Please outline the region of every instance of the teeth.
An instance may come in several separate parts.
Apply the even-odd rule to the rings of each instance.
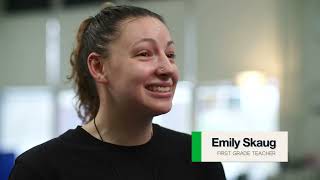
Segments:
[[[147,89],[151,90],[149,91],[162,92],[170,92],[171,88],[169,87],[154,86],[149,86]]]

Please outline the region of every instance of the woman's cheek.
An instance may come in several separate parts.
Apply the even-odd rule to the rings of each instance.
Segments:
[[[174,75],[173,75],[176,81],[178,81],[180,78],[180,72],[178,67],[177,66],[176,64],[175,66]]]

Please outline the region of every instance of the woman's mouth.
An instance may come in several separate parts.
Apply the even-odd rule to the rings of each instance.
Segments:
[[[173,96],[174,86],[170,86],[166,85],[165,86],[157,85],[149,85],[147,86],[146,87],[147,91],[148,89],[148,94],[155,98],[172,98]]]
[[[157,86],[151,85],[146,87],[149,91],[156,92],[164,93],[171,92],[172,88],[169,86]]]

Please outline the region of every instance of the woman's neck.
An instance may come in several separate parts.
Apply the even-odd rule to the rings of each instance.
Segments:
[[[83,126],[83,130],[84,129],[96,138],[106,142],[118,145],[127,146],[132,146],[144,144],[150,140],[152,136],[152,117],[146,118],[140,117],[136,115],[139,113],[125,112],[118,112],[109,108],[105,109],[101,105],[95,119],[95,125],[93,119],[87,124]]]

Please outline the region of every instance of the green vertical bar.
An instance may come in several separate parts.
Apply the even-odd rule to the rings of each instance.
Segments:
[[[201,132],[192,132],[192,162],[201,162]]]

